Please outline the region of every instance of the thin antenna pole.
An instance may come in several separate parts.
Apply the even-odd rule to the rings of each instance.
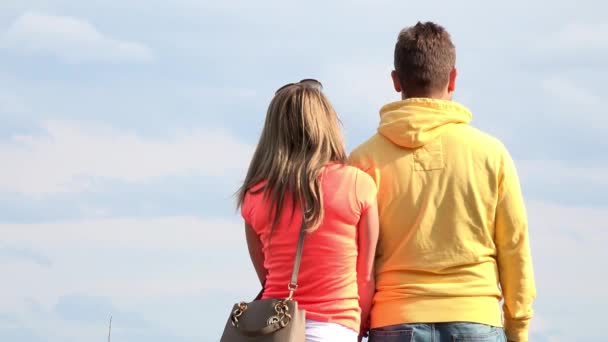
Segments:
[[[111,342],[111,334],[112,320],[112,316],[110,316],[109,325],[108,341],[109,342]]]

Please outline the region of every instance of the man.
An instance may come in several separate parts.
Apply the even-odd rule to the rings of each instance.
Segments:
[[[470,126],[472,115],[467,108],[451,100],[456,87],[455,48],[447,31],[437,24],[426,22],[401,30],[395,47],[394,62],[395,69],[391,74],[395,90],[402,94],[402,101],[387,104],[380,109],[381,120],[377,133],[353,152],[350,161],[373,177],[378,187],[378,200],[380,219],[380,236],[376,258],[377,289],[371,316],[370,342],[389,341],[504,341],[505,332],[509,341],[527,341],[535,289],[525,209],[515,166],[508,152],[500,141]]]

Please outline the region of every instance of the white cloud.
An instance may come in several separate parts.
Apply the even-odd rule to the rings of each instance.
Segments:
[[[589,49],[608,48],[608,24],[602,23],[594,25],[589,23],[572,23],[565,26],[560,30],[554,34],[554,36],[547,41],[546,45],[558,49]]]
[[[32,251],[48,262],[46,266],[25,258],[4,258],[0,264],[0,273],[8,275],[0,285],[0,309],[13,309],[29,297],[50,310],[59,297],[75,293],[106,297],[128,302],[136,299],[200,294],[211,289],[235,290],[248,288],[239,278],[255,282],[253,270],[249,264],[242,223],[228,220],[208,220],[192,217],[164,217],[153,219],[106,219],[53,223],[27,224],[0,224],[0,234],[6,238],[6,248],[19,251]],[[222,260],[222,264],[213,263],[212,260]],[[209,281],[212,274],[215,281]]]
[[[232,302],[251,296],[259,286],[254,270],[249,261],[242,223],[238,220],[209,220],[193,217],[162,217],[154,219],[105,219],[55,223],[25,224],[0,224],[0,234],[14,250],[31,250],[50,260],[51,265],[44,267],[26,258],[0,260],[0,274],[6,275],[0,283],[0,317],[17,317],[15,324],[0,322],[0,335],[6,326],[26,327],[41,336],[54,336],[50,341],[66,341],[68,336],[75,341],[87,341],[107,323],[107,316],[93,316],[93,322],[68,321],[54,314],[57,303],[67,296],[79,296],[103,298],[116,310],[130,312],[143,318],[155,327],[166,328],[176,334],[197,336],[211,333],[201,331],[201,321],[210,328],[220,328]],[[222,317],[196,312],[198,319],[183,311],[192,309],[191,301],[199,302],[211,293],[222,294],[214,303],[202,303],[216,307],[225,307]],[[116,329],[136,329],[143,328],[119,315],[115,317]],[[85,314],[96,315],[81,307],[73,315]],[[77,329],[72,329],[72,325],[78,325]]]
[[[527,206],[530,219],[530,228],[535,268],[539,290],[539,296],[556,300],[561,299],[572,298],[572,293],[576,293],[576,300],[593,299],[599,305],[608,305],[608,297],[605,293],[606,274],[598,269],[598,262],[608,259],[608,251],[605,247],[608,243],[608,208],[595,208],[573,207],[564,206],[542,202],[532,201]],[[573,304],[572,309],[578,311]],[[592,315],[593,311],[585,314]]]
[[[555,342],[559,342],[564,341],[563,336],[560,336],[555,333],[556,332],[551,330],[551,326],[547,320],[541,315],[536,312],[533,319],[532,323],[530,326],[529,337],[530,341]]]
[[[543,79],[540,84],[542,91],[547,95],[546,99],[551,103],[557,105],[554,110],[548,113],[547,117],[554,121],[562,123],[566,127],[574,127],[582,129],[589,132],[608,125],[608,116],[603,115],[603,98],[593,91],[587,88],[585,84],[581,84],[574,82],[567,78],[556,76]],[[547,106],[543,108],[552,108]]]
[[[107,331],[107,322],[94,322],[70,321],[62,318],[55,314],[46,312],[40,312],[33,308],[30,310],[25,310],[21,312],[11,312],[9,317],[11,317],[10,321],[3,320],[2,324],[0,324],[0,334],[8,332],[8,336],[15,336],[11,331],[16,332],[19,337],[19,341],[27,342],[34,341],[59,342],[96,341],[100,340],[99,336],[104,334],[99,331]]]
[[[540,181],[546,184],[550,184],[555,186],[559,186],[571,181],[574,179],[580,182],[597,186],[608,186],[608,166],[603,166],[599,165],[593,166],[585,166],[579,165],[575,162],[540,160],[523,160],[516,163],[522,180],[530,182],[536,182]]]
[[[379,110],[381,106],[389,102],[399,100],[401,96],[393,90],[390,74],[392,69],[390,64],[382,64],[347,62],[329,66],[322,75],[321,79],[326,84],[325,88],[330,99],[335,105],[339,115],[345,120],[349,120],[353,115],[357,114],[364,115],[356,119],[375,126],[379,119]]]
[[[570,104],[579,105],[594,106],[598,106],[602,101],[600,97],[594,94],[580,85],[566,79],[558,77],[549,77],[551,78],[543,79],[541,85],[543,90],[547,92],[555,101],[566,102]]]
[[[37,195],[95,190],[101,180],[115,180],[129,182],[143,182],[161,177],[190,175],[211,176],[219,177],[245,168],[251,155],[251,147],[236,140],[221,130],[209,128],[176,132],[170,138],[149,139],[134,134],[118,131],[106,126],[83,125],[78,123],[51,121],[43,124],[45,135],[14,136],[9,142],[0,143],[0,157],[3,161],[3,165],[0,169],[0,191]]]
[[[11,49],[27,54],[38,54],[55,56],[69,63],[96,62],[110,62],[114,63],[127,62],[151,62],[155,58],[153,52],[143,44],[135,42],[124,41],[105,35],[97,30],[92,24],[85,20],[66,16],[58,16],[34,13],[25,13],[16,19],[5,33],[0,37],[0,47]]]
[[[12,115],[24,113],[28,111],[28,107],[26,106],[21,98],[10,93],[0,93],[0,113]]]
[[[207,244],[211,247],[215,244],[228,244],[239,240],[241,236],[234,237],[234,232],[241,233],[240,224],[237,229],[234,222],[225,220],[202,220],[196,217],[164,217],[150,219],[118,218],[99,219],[50,223],[38,223],[13,225],[9,224],[0,224],[0,230],[5,236],[10,237],[10,242],[16,244],[25,243],[37,250],[46,250],[46,246],[52,246],[58,248],[67,248],[86,245],[90,247],[102,248],[115,247],[134,247],[142,249],[185,250],[195,250]]]
[[[151,306],[155,311],[189,298],[199,299],[210,293],[234,293],[235,298],[246,296],[258,287],[257,278],[249,260],[242,223],[237,220],[209,220],[193,217],[163,217],[154,219],[106,219],[34,224],[0,224],[0,235],[6,239],[6,244],[13,249],[34,251],[50,261],[51,265],[44,267],[27,259],[8,259],[0,263],[0,274],[6,275],[0,283],[0,316],[16,317],[39,335],[60,336],[73,333],[75,340],[84,341],[99,328],[98,324],[84,325],[63,320],[54,315],[36,313],[52,313],[61,298],[76,295],[103,298],[112,304],[113,308],[123,309],[146,318],[153,326],[170,328],[178,333],[201,335],[200,320],[189,317],[165,317],[162,312],[147,312]],[[136,328],[120,317],[116,317],[117,328]],[[205,330],[218,328],[204,320]],[[223,298],[225,307],[229,309],[232,299]],[[79,330],[71,329],[71,324],[79,324]],[[183,310],[189,308],[188,304],[181,304]],[[32,311],[32,303],[40,308]]]
[[[603,270],[603,263],[608,257],[608,251],[605,247],[608,243],[608,207],[592,208],[565,206],[530,200],[527,204],[532,251],[538,298],[535,307],[536,314],[531,324],[532,341],[536,337],[542,337],[541,341],[563,341],[578,340],[580,335],[565,328],[574,315],[577,321],[586,322],[590,324],[601,324],[602,308],[608,306],[608,297],[605,293],[606,274]],[[585,336],[599,336],[599,330],[587,331]],[[590,307],[588,303],[592,303],[597,309]]]

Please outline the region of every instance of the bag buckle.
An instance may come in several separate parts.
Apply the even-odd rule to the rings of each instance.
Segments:
[[[246,311],[248,307],[247,303],[243,302],[240,302],[237,307],[233,312],[231,316],[231,322],[233,326],[238,328],[239,318]]]
[[[289,291],[289,295],[287,299],[292,301],[294,293],[297,289],[298,287],[298,285],[294,283],[289,283],[288,287],[287,287]]]
[[[277,315],[270,317],[267,321],[267,325],[272,325],[278,323],[281,328],[285,328],[290,322],[292,318],[291,314],[289,314],[289,308],[287,304],[286,305],[286,300],[283,300],[276,302],[274,308]]]

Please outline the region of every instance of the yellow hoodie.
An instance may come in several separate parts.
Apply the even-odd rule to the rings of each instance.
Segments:
[[[468,125],[472,117],[469,111],[457,102],[416,98],[388,104],[381,109],[381,120],[378,132],[350,155],[350,162],[370,174],[377,184],[380,221],[380,236],[376,261],[377,287],[372,314],[372,328],[404,323],[423,323],[465,321],[503,327],[503,318],[499,303],[503,298],[504,324],[509,341],[528,341],[528,323],[533,313],[531,305],[536,294],[529,244],[526,214],[517,174],[511,157],[500,141]]]

